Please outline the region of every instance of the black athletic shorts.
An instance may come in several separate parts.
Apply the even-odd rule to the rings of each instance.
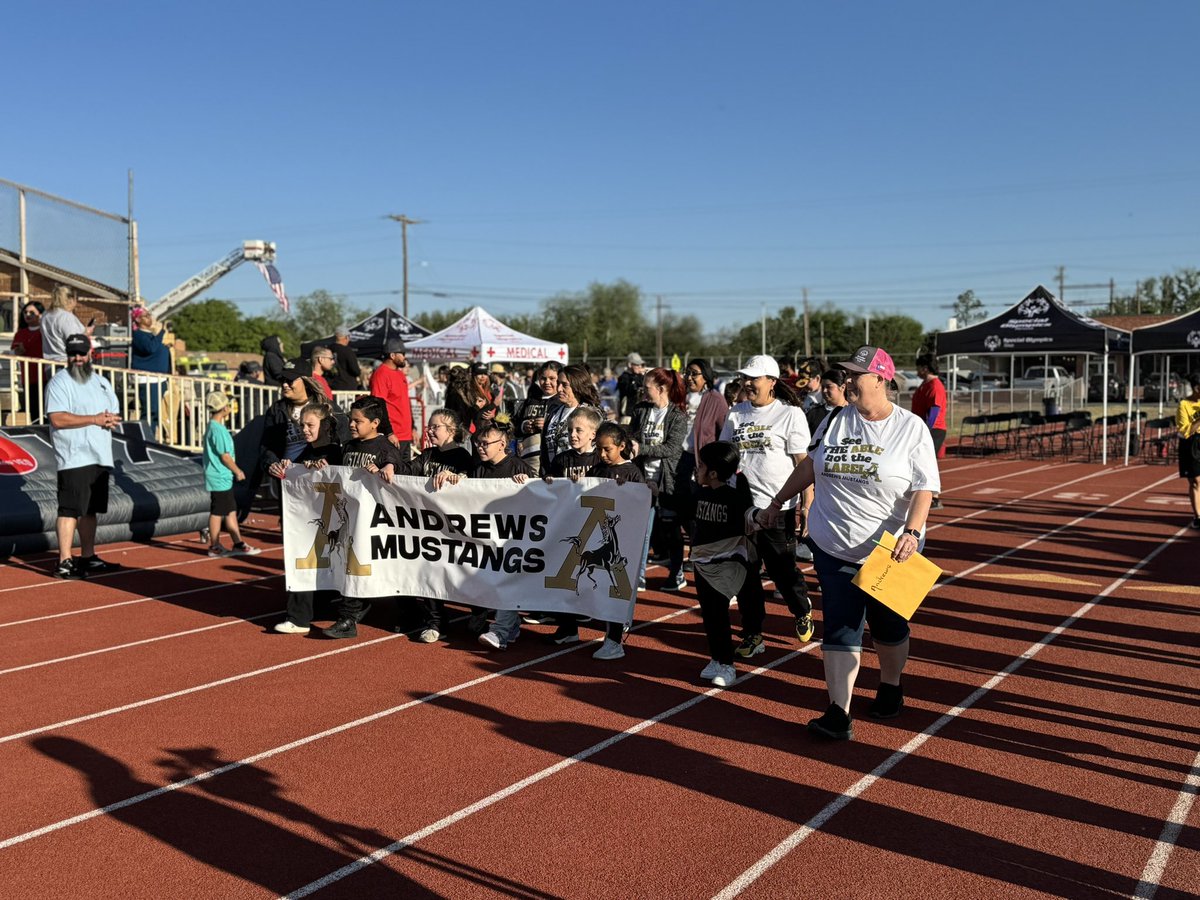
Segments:
[[[232,488],[222,491],[210,491],[210,515],[223,517],[236,511],[237,507],[234,490]]]
[[[97,465],[86,466],[58,471],[57,476],[58,509],[57,514],[59,518],[81,518],[85,516],[106,513],[108,509],[109,487],[109,468]]]
[[[933,428],[931,431],[931,436],[933,441],[935,452],[935,456],[939,453],[947,434],[946,429]]]

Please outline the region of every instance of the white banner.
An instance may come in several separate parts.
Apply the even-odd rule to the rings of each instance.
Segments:
[[[468,479],[435,492],[431,479],[402,476],[389,485],[367,471],[336,466],[314,471],[292,466],[282,486],[285,571],[289,591],[332,590],[354,597],[432,597],[490,608],[579,613],[607,622],[631,622],[650,507],[650,492],[645,485],[590,478],[574,483],[561,478],[549,483],[536,478],[521,486],[507,479]]]

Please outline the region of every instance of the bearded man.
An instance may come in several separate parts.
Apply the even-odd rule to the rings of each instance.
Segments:
[[[118,399],[109,381],[94,371],[91,361],[91,341],[85,333],[75,333],[65,339],[66,368],[60,371],[49,381],[46,392],[46,408],[57,466],[58,505],[56,527],[60,560],[54,573],[58,578],[79,579],[116,570],[120,566],[100,559],[95,552],[97,514],[107,513],[110,472],[113,466],[112,432],[121,422]],[[72,557],[72,547],[77,531],[82,555],[77,559]]]

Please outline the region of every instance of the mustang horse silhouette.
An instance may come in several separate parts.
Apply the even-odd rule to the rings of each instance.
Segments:
[[[615,526],[620,520],[620,515],[610,517],[606,515],[600,527],[601,535],[601,545],[588,551],[583,548],[581,539],[577,536],[565,538],[560,541],[572,543],[580,557],[574,576],[576,583],[576,592],[579,593],[579,579],[581,575],[586,575],[592,583],[594,589],[598,587],[594,574],[597,568],[603,569],[608,575],[612,584],[617,585],[613,569],[618,566],[623,567],[628,563],[627,557],[621,556]]]

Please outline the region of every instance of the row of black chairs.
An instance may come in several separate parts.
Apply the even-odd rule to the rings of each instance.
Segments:
[[[960,424],[958,451],[960,455],[1014,454],[1024,458],[1082,458],[1089,461],[1101,458],[1106,449],[1109,460],[1123,458],[1128,438],[1131,458],[1141,454],[1149,441],[1154,454],[1171,453],[1170,441],[1166,426],[1174,433],[1173,420],[1163,419],[1147,422],[1145,412],[1135,412],[1132,424],[1128,414],[1120,413],[1093,420],[1089,411],[1082,411],[1045,415],[1031,410],[963,417]]]

